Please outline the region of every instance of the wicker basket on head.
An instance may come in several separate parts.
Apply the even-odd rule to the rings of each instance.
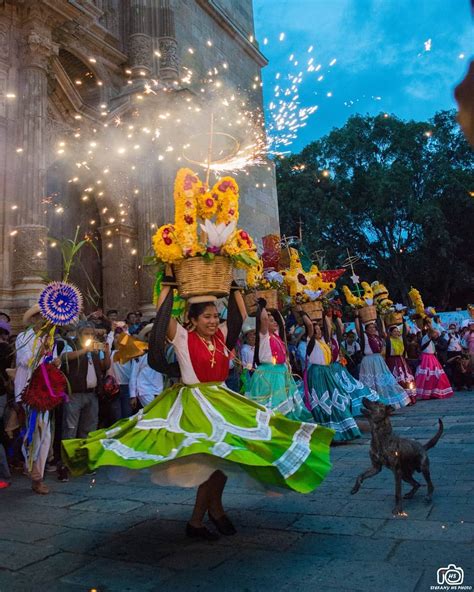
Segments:
[[[359,309],[359,316],[362,323],[366,324],[371,322],[375,322],[377,318],[377,311],[375,306],[373,305],[368,305],[364,307]]]
[[[403,312],[395,311],[397,312],[391,312],[386,315],[384,320],[387,327],[388,326],[396,325],[400,325],[403,323],[403,319],[404,315]]]
[[[231,259],[227,257],[217,256],[213,259],[209,260],[203,257],[196,256],[184,259],[173,265],[175,276],[177,281],[179,294],[184,298],[212,295],[218,297],[222,297],[229,294],[233,276],[233,268]]]
[[[310,319],[315,320],[321,320],[323,317],[323,305],[321,301],[313,301],[311,302],[302,303],[301,306],[302,310],[308,315]]]
[[[278,293],[277,289],[268,289],[266,290],[260,290],[254,291],[244,295],[244,300],[248,315],[253,317],[256,313],[257,307],[257,302],[258,298],[262,298],[266,300],[267,304],[267,308],[279,310],[280,309]]]

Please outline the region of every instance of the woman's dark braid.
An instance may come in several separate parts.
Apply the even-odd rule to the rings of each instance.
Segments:
[[[149,341],[148,360],[149,366],[156,371],[167,375],[171,377],[176,378],[180,376],[180,370],[177,362],[171,363],[167,361],[166,354],[166,337],[173,306],[173,290],[170,290],[168,294],[157,312],[150,335]]]
[[[242,316],[235,297],[235,291],[232,290],[229,295],[227,311],[227,333],[226,346],[229,351],[233,350],[239,337],[242,327],[243,321]]]

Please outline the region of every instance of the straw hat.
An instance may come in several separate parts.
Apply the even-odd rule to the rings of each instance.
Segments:
[[[252,331],[256,331],[256,321],[255,317],[247,317],[242,326],[242,333],[245,335],[250,332]]]
[[[24,325],[28,325],[32,317],[40,313],[40,308],[38,303],[36,303],[32,306],[24,313],[23,318],[23,323]]]

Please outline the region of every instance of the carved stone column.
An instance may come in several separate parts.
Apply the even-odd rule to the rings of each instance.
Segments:
[[[170,6],[169,0],[159,0],[159,40],[160,62],[160,79],[171,82],[178,80],[179,76],[179,67],[178,46],[175,33],[174,13]]]
[[[133,228],[122,224],[112,224],[104,226],[100,229],[102,241],[103,296],[105,309],[117,309],[121,315],[138,308],[138,270],[139,260],[137,248],[137,239]]]
[[[47,234],[43,200],[45,193],[47,134],[48,69],[50,58],[58,52],[58,47],[51,40],[48,34],[27,30],[24,43],[21,47],[21,63],[19,77],[20,101],[17,135],[17,144],[22,150],[17,177],[17,226],[15,230],[13,257],[13,283],[15,291],[15,299],[19,306],[25,306],[34,300],[43,282],[42,275],[46,272]]]
[[[117,37],[119,36],[119,25],[118,4],[118,0],[97,0],[96,3],[99,9],[104,13],[100,19],[101,24],[110,32]]]
[[[130,66],[133,78],[146,78],[150,76],[152,69],[152,58],[153,50],[151,37],[149,33],[150,21],[150,13],[147,0],[130,0],[130,23],[129,52]]]

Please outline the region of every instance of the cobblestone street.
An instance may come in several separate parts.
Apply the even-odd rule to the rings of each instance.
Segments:
[[[474,393],[460,392],[450,400],[420,402],[414,407],[397,412],[392,421],[397,432],[425,443],[437,430],[437,417],[444,418],[445,432],[437,446],[429,452],[435,491],[433,504],[425,504],[423,487],[413,499],[404,502],[407,518],[392,518],[394,486],[392,474],[387,470],[365,482],[357,495],[349,495],[356,476],[368,466],[369,435],[365,433],[361,441],[332,448],[333,469],[324,484],[313,494],[270,497],[229,486],[224,497],[228,512],[238,528],[238,534],[215,543],[195,542],[184,537],[184,527],[193,503],[194,491],[155,487],[144,474],[125,484],[113,484],[101,473],[60,484],[51,473],[46,479],[53,492],[47,496],[33,495],[26,477],[16,475],[10,488],[0,492],[0,591],[116,591],[262,591],[369,591],[425,592],[436,583],[436,571],[453,563],[465,570],[464,585],[474,586]]]

